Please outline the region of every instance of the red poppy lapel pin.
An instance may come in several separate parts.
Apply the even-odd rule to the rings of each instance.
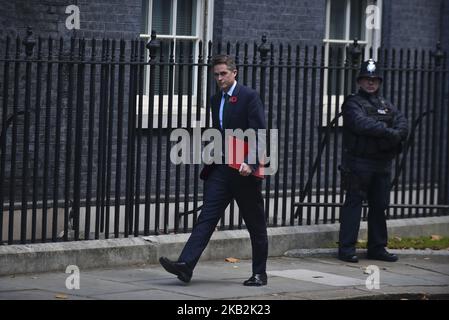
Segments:
[[[229,100],[229,102],[233,104],[237,103],[238,99],[237,100],[237,96],[231,96]]]

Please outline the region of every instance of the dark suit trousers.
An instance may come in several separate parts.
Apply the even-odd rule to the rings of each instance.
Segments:
[[[266,273],[266,263],[268,252],[268,243],[265,217],[261,190],[262,182],[253,177],[247,177],[241,176],[237,170],[231,168],[226,165],[217,165],[215,169],[211,172],[205,184],[204,200],[203,207],[192,233],[181,254],[178,260],[186,263],[193,271],[203,251],[206,247],[216,227],[226,208],[232,199],[235,199],[240,209],[240,212],[250,235],[252,247],[252,265],[253,273]]]

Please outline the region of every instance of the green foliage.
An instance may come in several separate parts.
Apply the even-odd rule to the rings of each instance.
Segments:
[[[431,249],[436,250],[449,249],[449,237],[431,236],[422,236],[424,237],[412,238],[401,238],[395,237],[389,240],[388,244],[388,248],[395,249]]]
[[[445,237],[436,235],[430,236],[425,236],[413,238],[406,238],[394,237],[389,239],[387,248],[391,249],[415,249],[422,250],[426,249],[439,250],[449,250],[449,237]],[[367,249],[367,240],[359,239],[356,245],[356,248],[361,249]],[[328,246],[331,248],[337,248],[339,243],[332,243]]]

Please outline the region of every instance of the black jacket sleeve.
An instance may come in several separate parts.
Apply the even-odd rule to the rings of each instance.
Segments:
[[[400,111],[396,109],[395,111],[396,111],[393,122],[393,129],[398,130],[401,137],[401,140],[404,141],[407,139],[409,131],[408,123],[407,119],[404,116]]]
[[[257,146],[249,146],[249,154],[245,161],[247,164],[249,159],[255,159],[257,164],[250,164],[250,166],[253,171],[257,170],[257,169],[260,164],[258,160],[258,155],[262,156],[264,154],[266,142],[265,130],[259,131],[259,129],[266,129],[265,116],[264,111],[264,107],[260,97],[258,93],[252,90],[252,96],[248,105],[248,127],[256,131],[256,141]]]
[[[342,108],[343,114],[343,118],[345,127],[354,132],[355,134],[376,137],[387,137],[388,135],[387,127],[385,123],[377,121],[373,119],[368,117],[365,113],[362,108],[354,99],[348,98],[348,100],[343,104]]]
[[[349,98],[345,102],[342,107],[344,124],[346,128],[358,135],[381,138],[390,138],[397,134],[392,128],[388,128],[385,122],[377,121],[367,116],[360,105],[353,99]]]

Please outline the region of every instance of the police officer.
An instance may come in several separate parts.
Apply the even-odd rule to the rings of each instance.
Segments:
[[[350,95],[342,105],[343,119],[343,156],[341,169],[343,187],[347,194],[340,215],[339,249],[338,254],[339,259],[348,262],[358,262],[355,247],[358,235],[363,201],[367,201],[369,206],[368,219],[368,229],[367,258],[393,262],[399,258],[386,250],[388,237],[386,223],[386,210],[389,204],[392,159],[401,152],[402,144],[408,136],[408,122],[399,110],[379,94],[379,88],[382,81],[377,64],[372,58],[362,63],[360,72],[357,79],[359,90],[357,94]]]

